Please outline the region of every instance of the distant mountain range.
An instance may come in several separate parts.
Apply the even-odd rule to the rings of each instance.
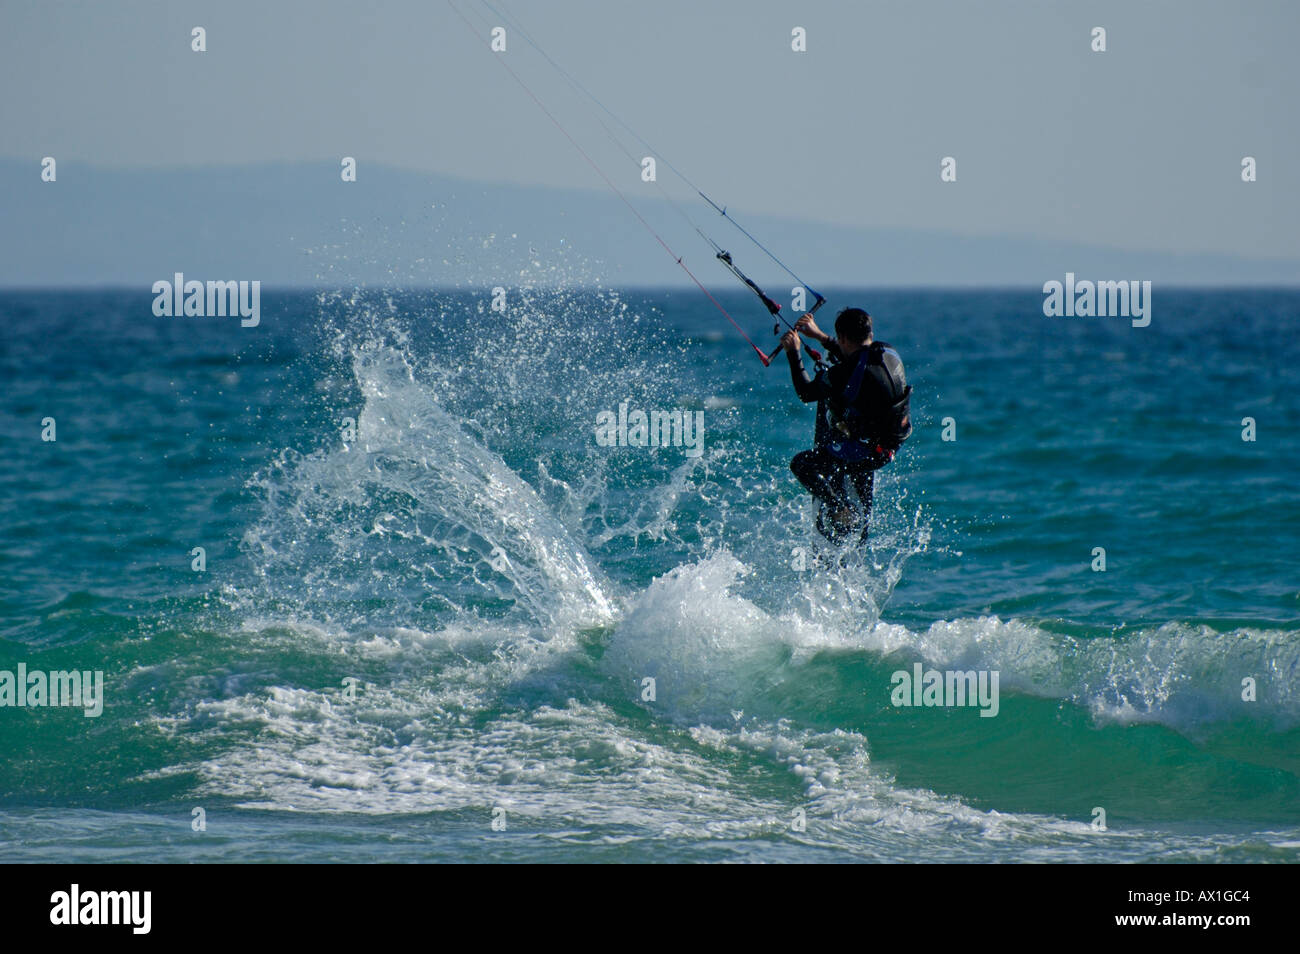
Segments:
[[[62,161],[54,183],[41,182],[39,162],[0,159],[0,287],[147,286],[180,270],[187,278],[260,280],[265,287],[387,285],[406,287],[541,284],[679,286],[690,281],[616,197],[607,192],[487,184],[361,163],[356,183],[341,182],[338,164],[304,162],[155,170],[123,170]],[[1184,285],[1300,285],[1300,261],[1248,260],[1227,255],[1144,252],[1026,237],[976,237],[894,228],[832,226],[748,213],[741,221],[809,281],[829,286],[1036,286],[1072,271],[1082,278],[1133,279]],[[688,223],[662,199],[632,197],[641,211],[707,286],[732,283]],[[692,218],[733,251],[742,268],[779,291],[791,281],[741,236],[698,201],[688,207]]]

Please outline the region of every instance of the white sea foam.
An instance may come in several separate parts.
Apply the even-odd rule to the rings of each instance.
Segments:
[[[469,813],[486,819],[492,809],[569,837],[615,828],[612,839],[726,840],[776,836],[870,858],[984,857],[990,844],[1010,844],[1023,857],[1047,860],[1105,839],[1111,852],[1142,854],[1137,833],[1099,833],[1079,819],[981,810],[957,798],[903,786],[873,762],[871,740],[862,730],[799,724],[775,701],[810,662],[847,655],[874,666],[904,656],[947,668],[1000,670],[1003,692],[1067,700],[1091,710],[1099,722],[1151,720],[1181,729],[1239,716],[1294,720],[1296,659],[1279,632],[1244,628],[1226,634],[1175,624],[1103,639],[1077,640],[1028,622],[985,617],[941,621],[919,630],[879,619],[907,557],[929,543],[919,512],[884,562],[808,574],[780,601],[743,560],[721,545],[626,593],[608,580],[589,553],[618,537],[663,539],[696,464],[685,462],[623,521],[584,533],[583,513],[606,490],[599,475],[576,489],[540,470],[544,499],[414,377],[402,352],[381,346],[358,350],[353,369],[364,398],[354,442],[286,460],[254,483],[266,496],[265,516],[246,540],[272,596],[289,606],[371,600],[399,608],[386,623],[357,610],[332,614],[245,608],[243,630],[231,638],[321,663],[352,659],[365,675],[353,699],[340,686],[303,679],[196,681],[178,712],[155,718],[159,729],[218,751],[157,774],[197,774],[198,791],[264,809],[375,814]],[[423,626],[401,616],[426,592],[446,602],[438,623]],[[1241,710],[1239,681],[1250,674],[1269,690],[1253,710]],[[1188,850],[1212,854],[1208,841],[1192,838]],[[791,827],[798,811],[807,817],[804,832]]]
[[[434,596],[455,607],[479,597],[511,603],[525,611],[547,636],[610,622],[616,613],[598,567],[531,487],[442,408],[435,396],[417,384],[400,352],[381,346],[358,351],[353,365],[365,402],[355,422],[355,441],[302,457],[287,456],[276,469],[255,481],[268,500],[264,518],[244,539],[263,572],[290,596],[381,597],[407,607]]]

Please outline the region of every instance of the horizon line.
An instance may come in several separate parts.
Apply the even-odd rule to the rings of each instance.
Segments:
[[[353,284],[261,284],[259,279],[243,279],[259,282],[259,288],[272,293],[285,292],[303,293],[329,291],[472,292],[502,284],[498,281],[480,286],[461,284],[392,284],[361,282]],[[1044,293],[1038,284],[953,284],[848,285],[822,284],[822,288],[847,293],[862,293],[934,291],[944,292],[1000,291]],[[507,288],[554,291],[698,292],[697,286],[689,283],[674,284],[546,283],[538,282],[519,285],[506,285]],[[125,283],[6,284],[0,281],[0,293],[103,292],[130,292],[153,295],[152,287]],[[1300,278],[1295,283],[1167,282],[1150,281],[1153,285],[1176,291],[1300,291]],[[731,289],[712,293],[748,297],[749,292],[742,289]]]

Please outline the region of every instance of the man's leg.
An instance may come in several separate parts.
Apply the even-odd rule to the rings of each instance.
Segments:
[[[847,503],[844,486],[844,470],[842,464],[827,452],[819,450],[801,452],[795,456],[791,463],[791,470],[803,486],[815,497],[828,506],[839,508]]]
[[[826,451],[820,450],[800,452],[791,462],[791,470],[808,491],[822,503],[817,522],[818,531],[836,543],[853,525],[852,513],[845,487],[846,470],[843,464]],[[829,527],[826,521],[829,514]]]
[[[873,503],[874,475],[877,470],[894,460],[895,452],[891,450],[886,450],[878,446],[876,452],[866,459],[848,466],[848,476],[861,502],[861,533],[858,545],[864,545],[868,539],[870,515]]]
[[[874,474],[879,465],[860,464],[853,466],[849,474],[854,488],[860,500],[860,510],[861,532],[859,539],[859,545],[865,544],[868,538],[870,515],[873,501],[874,483]]]

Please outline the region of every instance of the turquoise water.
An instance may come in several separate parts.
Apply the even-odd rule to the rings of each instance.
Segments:
[[[1300,293],[1156,290],[1152,322],[1044,318],[1039,292],[835,292],[830,309],[862,303],[907,362],[917,433],[878,481],[872,541],[865,554],[819,560],[812,510],[786,466],[811,440],[812,412],[794,399],[783,361],[767,370],[699,293],[508,291],[505,315],[490,311],[488,293],[263,294],[261,321],[154,318],[151,295],[116,292],[1,294],[4,458],[0,470],[0,670],[102,670],[103,715],[68,708],[0,707],[0,860],[445,860],[1296,860],[1300,855],[1300,438]],[[631,409],[702,411],[704,450],[597,446],[595,418],[625,401]],[[892,706],[891,674],[914,666],[999,673],[999,709]],[[722,299],[765,345],[771,330],[746,296]],[[56,441],[40,440],[44,418],[56,420]],[[1244,417],[1256,420],[1256,441],[1241,440]]]

